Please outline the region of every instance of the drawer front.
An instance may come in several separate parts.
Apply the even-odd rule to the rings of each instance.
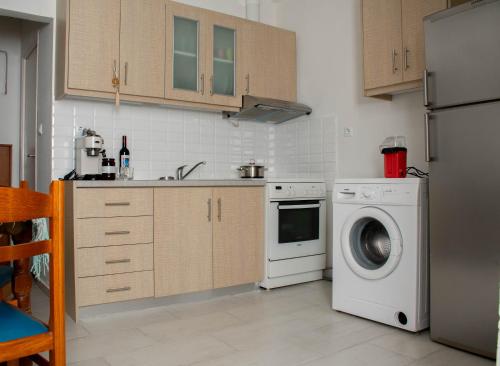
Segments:
[[[78,277],[85,277],[142,271],[153,270],[153,244],[138,244],[134,245],[128,245],[78,249],[76,254],[78,266]]]
[[[101,304],[149,297],[154,297],[154,277],[152,271],[138,272],[93,277],[81,278],[78,279],[78,306],[84,306]]]
[[[77,248],[88,247],[102,247],[107,246],[128,244],[153,243],[153,216],[141,216],[139,217],[94,218],[88,219],[79,219],[75,220],[75,239]]]
[[[93,189],[87,188],[81,188],[76,190],[75,217],[80,218],[103,217],[137,216],[153,214],[153,189],[135,188],[97,188]]]

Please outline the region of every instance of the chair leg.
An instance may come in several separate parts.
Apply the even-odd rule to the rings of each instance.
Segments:
[[[28,358],[21,358],[18,365],[21,366],[32,366],[33,364],[33,362]]]

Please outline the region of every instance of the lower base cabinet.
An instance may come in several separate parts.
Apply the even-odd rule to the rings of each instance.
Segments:
[[[263,277],[264,245],[264,189],[260,187],[225,187],[221,188],[157,188],[154,192],[154,245],[155,297],[164,296],[238,285],[260,281]]]
[[[204,290],[212,288],[213,283],[212,276],[212,229],[211,210],[212,188],[159,188],[154,190],[154,256],[155,278],[155,296],[158,297],[177,294]]]
[[[65,185],[65,289],[66,311],[74,320],[78,322],[80,308],[110,303],[194,292],[256,282],[263,279],[264,253],[264,186],[196,187],[148,187],[126,188],[86,187],[83,182],[69,181]]]
[[[263,277],[264,251],[263,239],[264,235],[264,208],[263,193],[261,188],[244,188],[232,187],[230,188],[214,188],[213,195],[217,211],[213,227],[213,281],[214,288],[219,288],[260,281]]]

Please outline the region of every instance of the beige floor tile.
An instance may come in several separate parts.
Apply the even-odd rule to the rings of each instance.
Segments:
[[[374,366],[405,366],[410,364],[414,360],[410,358],[370,344],[362,344],[336,353],[330,356],[310,362],[304,364],[304,366]]]
[[[155,324],[159,322],[166,322],[176,320],[176,319],[167,309],[167,307],[159,307],[150,309],[129,311],[116,314],[109,314],[88,318],[84,318],[79,322],[92,334],[103,334],[120,330],[131,329],[150,324]]]
[[[148,336],[156,340],[165,342],[165,341],[178,339],[178,338],[217,332],[225,328],[241,324],[243,323],[235,317],[227,313],[219,312],[216,312],[188,318],[178,319],[141,326],[137,328]]]
[[[96,359],[87,360],[79,362],[68,364],[68,366],[109,366],[109,365],[104,359],[100,358]]]
[[[67,342],[67,362],[77,362],[97,358],[101,358],[108,355],[119,354],[133,350],[150,346],[156,343],[138,330],[134,329],[132,330],[123,330],[103,335],[91,335],[81,338],[72,339]]]
[[[411,366],[495,366],[495,362],[492,360],[473,355],[468,353],[457,350],[452,348],[444,347],[444,349],[433,353],[412,363]]]
[[[155,345],[131,352],[118,354],[106,357],[106,361],[112,366],[168,366],[189,365],[204,360],[208,360],[221,357],[230,354],[236,350],[210,336],[202,336],[188,339],[183,339],[178,342],[174,342]]]
[[[378,346],[404,355],[416,359],[424,357],[429,354],[439,350],[443,349],[443,346],[430,340],[428,331],[417,333],[410,333],[399,329],[397,332],[373,339],[369,342]]]
[[[278,366],[296,366],[322,357],[322,355],[314,353],[299,347],[289,347],[278,348],[257,352],[255,350],[241,351],[222,357],[210,360],[197,362],[192,366]]]

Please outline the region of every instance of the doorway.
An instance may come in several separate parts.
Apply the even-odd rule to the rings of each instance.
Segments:
[[[37,188],[37,121],[37,106],[38,102],[37,93],[38,69],[38,43],[26,54],[22,57],[22,91],[21,140],[21,179],[27,181],[30,188],[36,190]]]

